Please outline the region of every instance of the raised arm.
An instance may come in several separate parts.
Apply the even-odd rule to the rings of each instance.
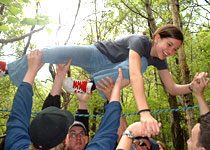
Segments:
[[[132,135],[133,133],[133,137],[135,138],[138,137],[142,137],[144,133],[144,127],[142,123],[140,122],[136,122],[132,124],[127,127],[126,131],[129,131]],[[120,140],[119,144],[118,145],[116,150],[130,150],[132,145],[133,139],[129,137],[125,134],[124,134]],[[162,124],[158,124],[160,128],[161,125]]]
[[[121,138],[119,143],[116,149],[117,150],[130,150],[132,145],[133,139],[128,137],[127,135],[123,135]],[[143,135],[144,127],[143,127],[141,122],[137,122],[135,123],[134,123],[130,125],[129,126],[126,130],[130,131],[134,136],[134,137],[138,137]]]
[[[102,120],[99,128],[90,144],[87,146],[86,150],[101,150],[114,149],[116,145],[117,139],[118,138],[117,131],[119,126],[120,120],[121,111],[122,109],[120,103],[120,90],[122,86],[122,80],[123,78],[122,71],[120,68],[118,79],[117,79],[111,95],[110,102],[109,104],[105,106],[105,111],[104,116]]]
[[[18,89],[15,96],[12,108],[7,124],[7,133],[5,141],[5,145],[4,149],[7,150],[24,149],[28,149],[28,148],[31,143],[30,137],[28,131],[28,127],[29,129],[31,115],[32,105],[32,99],[33,93],[32,86],[34,82],[35,76],[36,78],[37,73],[43,65],[41,61],[42,51],[35,50],[30,52],[31,53],[27,55],[28,63],[28,70],[23,81],[18,88]]]
[[[70,59],[67,64],[57,64],[56,67],[56,74],[52,89],[51,90],[51,91],[45,100],[43,104],[42,109],[43,109],[50,106],[54,106],[59,108],[62,106],[60,106],[61,104],[60,99],[60,95],[62,87],[62,84],[67,72],[69,69],[70,65],[72,61],[72,59]]]
[[[77,97],[79,101],[79,109],[87,110],[88,108],[88,107],[87,104],[88,106],[89,94],[85,93],[76,93]]]
[[[112,90],[114,86],[114,82],[111,78],[107,77],[105,78],[109,81],[108,83],[105,79],[101,79],[101,83],[99,80],[98,83],[101,86],[99,87],[97,86],[96,88],[104,93],[105,96],[108,102],[110,101]],[[120,125],[118,129],[118,138],[117,143],[119,143],[119,139],[120,140],[123,133],[128,126],[126,119],[126,117],[125,116],[121,116],[120,119]],[[128,80],[126,80],[123,85],[121,88],[122,88],[126,87],[129,83],[130,82],[125,82]]]
[[[208,86],[209,80],[209,78],[207,78],[208,73],[200,73],[199,75],[197,72],[194,78],[194,82],[192,82],[192,88],[196,98],[197,99],[200,111],[200,115],[203,115],[209,112],[210,110],[210,109],[205,99],[204,92],[205,88],[209,87]]]
[[[141,73],[141,67],[142,69],[141,62],[141,58],[138,53],[132,50],[130,50],[129,55],[129,65],[130,81],[132,88],[133,92],[136,102],[138,110],[144,110],[149,108],[147,102],[144,87],[144,82],[143,77]],[[141,119],[142,124],[145,129],[146,132],[142,135],[145,136],[151,137],[151,135],[157,135],[160,131],[158,124],[158,123],[151,115],[149,111],[145,111],[140,113]]]
[[[77,114],[82,114],[89,115],[88,108],[88,106],[89,94],[85,93],[76,93],[77,97],[79,101],[79,107],[76,113]],[[85,126],[87,130],[88,136],[89,134],[89,117],[79,116],[75,116],[75,120],[78,121],[82,122]]]
[[[57,64],[56,67],[56,74],[55,78],[51,92],[52,97],[53,96],[58,95],[60,95],[62,87],[63,81],[65,77],[67,72],[69,69],[70,65],[72,61],[72,59],[70,59],[67,64]]]

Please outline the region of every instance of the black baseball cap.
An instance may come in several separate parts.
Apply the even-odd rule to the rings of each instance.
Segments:
[[[43,149],[43,150],[52,148],[60,144],[65,139],[68,132],[69,126],[71,126],[73,124],[74,120],[72,113],[66,110],[63,110],[53,106],[49,106],[51,107],[48,107],[43,110],[33,119],[29,128],[29,132],[32,143],[33,144],[35,148],[39,149]]]

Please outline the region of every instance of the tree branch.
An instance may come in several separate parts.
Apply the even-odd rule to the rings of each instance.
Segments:
[[[210,5],[210,2],[207,0],[204,1],[209,5]]]
[[[32,37],[32,33],[30,36],[29,34],[29,37],[25,47],[24,46],[24,50],[23,55],[25,55],[30,44],[30,42]],[[38,14],[38,7],[40,3],[41,2],[36,2],[36,6],[37,10],[36,8],[36,14]],[[31,28],[30,32],[32,32],[34,30],[35,26],[34,24]]]
[[[210,11],[202,6],[203,5],[199,5],[197,0],[196,0],[197,4],[197,6],[201,7],[203,9],[209,13],[210,13]],[[210,5],[210,3],[206,0],[205,1]]]
[[[145,16],[139,12],[137,12],[132,9],[122,0],[120,1],[130,10],[135,13],[148,20],[148,17]]]
[[[19,37],[10,39],[5,39],[7,40],[3,39],[0,39],[0,43],[5,44],[10,43],[21,40],[31,35],[44,29],[45,26],[42,27],[42,28],[35,30],[31,31],[31,32]]]
[[[76,23],[76,21],[78,14],[80,8],[81,0],[79,0],[76,14],[74,20],[74,22],[71,29],[69,33],[69,35],[67,39],[64,44],[65,46],[67,44],[71,36],[71,34],[73,30]]]
[[[185,28],[184,34],[184,36],[189,26],[190,22],[191,21],[194,9],[194,7],[192,7],[192,10],[191,10],[189,19],[187,23],[186,30]]]
[[[24,46],[24,50],[23,55],[25,55],[30,44],[31,39],[32,37],[32,33],[30,36],[29,34],[28,40],[25,47]],[[30,31],[33,31],[35,27],[35,25],[32,26]]]

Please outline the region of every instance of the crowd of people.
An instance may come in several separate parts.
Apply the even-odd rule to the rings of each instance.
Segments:
[[[209,138],[210,132],[210,110],[206,102],[204,94],[204,89],[208,87],[209,80],[207,72],[197,73],[190,84],[180,85],[174,82],[167,66],[166,57],[174,55],[183,42],[184,38],[180,29],[173,25],[164,25],[155,32],[152,41],[147,36],[137,35],[131,35],[120,39],[97,42],[91,45],[85,46],[63,46],[49,47],[38,50],[34,50],[17,61],[7,64],[0,62],[0,74],[4,76],[8,74],[13,83],[18,86],[7,125],[7,133],[5,141],[5,150],[10,150],[29,149],[33,150],[42,149],[58,150],[62,149],[69,150],[81,150],[85,149],[90,150],[127,150],[150,149],[154,150],[167,148],[161,142],[153,140],[151,137],[160,134],[161,123],[152,117],[146,99],[144,88],[144,83],[142,73],[146,71],[148,65],[153,65],[158,69],[161,79],[170,94],[175,95],[187,94],[193,92],[198,102],[201,116],[198,123],[193,127],[191,138],[187,141],[188,149],[193,150],[197,149],[206,150],[210,150]],[[88,117],[73,117],[72,113],[66,110],[61,109],[61,104],[60,95],[62,88],[62,84],[67,91],[72,91],[76,92],[79,103],[78,114],[89,114],[87,106],[89,95],[95,86],[103,98],[107,99],[107,103],[104,108],[104,116],[101,121],[99,128],[91,141],[88,140],[89,132]],[[51,63],[56,64],[56,74],[52,89],[45,101],[43,105],[42,110],[30,123],[33,98],[33,84],[37,73],[45,63]],[[131,84],[134,96],[141,120],[128,125],[125,117],[121,117],[120,90],[129,84]],[[82,82],[69,78],[65,78],[70,65],[78,66],[89,72],[92,82]]]

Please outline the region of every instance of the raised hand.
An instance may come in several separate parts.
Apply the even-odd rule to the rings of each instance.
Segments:
[[[193,81],[191,85],[192,85],[193,92],[196,94],[200,94],[204,93],[205,88],[206,88],[208,87],[209,79],[208,77],[207,79],[208,73],[204,72],[201,73],[196,73],[196,74]]]
[[[111,78],[107,77],[105,78],[109,81],[108,83],[105,79],[101,79],[102,83],[103,82],[102,84],[99,80],[98,83],[101,87],[96,86],[96,87],[98,90],[103,92],[107,100],[109,101],[111,97],[112,90],[114,86],[114,82]]]
[[[96,87],[98,90],[103,92],[108,101],[110,101],[112,90],[114,86],[115,83],[114,82],[110,77],[106,77],[106,78],[108,81],[108,82],[104,79],[102,77],[101,82],[99,80],[98,83],[100,86],[101,87],[97,86]],[[129,86],[129,80],[126,79],[122,77],[121,81],[120,82],[120,89],[121,89],[127,86],[128,84]],[[117,81],[119,79],[119,75],[118,77]],[[121,69],[119,69],[121,72],[122,73]]]
[[[28,71],[32,73],[37,74],[37,73],[44,64],[44,63],[41,62],[42,52],[42,50],[38,50],[36,49],[32,51],[27,55],[28,67]]]
[[[78,93],[80,92],[76,93],[77,97],[80,102],[87,103],[89,99],[89,94],[85,93]]]
[[[66,74],[67,73],[72,62],[72,59],[70,59],[67,64],[57,64],[56,67],[56,75],[61,76],[59,77],[65,78]]]
[[[193,81],[191,85],[197,101],[198,101],[198,103],[200,111],[200,115],[203,115],[210,111],[210,109],[205,99],[204,92],[205,88],[209,87],[208,86],[209,80],[209,78],[207,78],[208,74],[203,72],[203,73],[198,74],[197,72],[196,74]]]
[[[44,64],[43,62],[42,64],[42,50],[36,50],[38,49],[31,51],[27,56],[28,66],[28,70],[25,76],[23,81],[26,82],[27,82],[32,85],[37,74],[37,73]]]

